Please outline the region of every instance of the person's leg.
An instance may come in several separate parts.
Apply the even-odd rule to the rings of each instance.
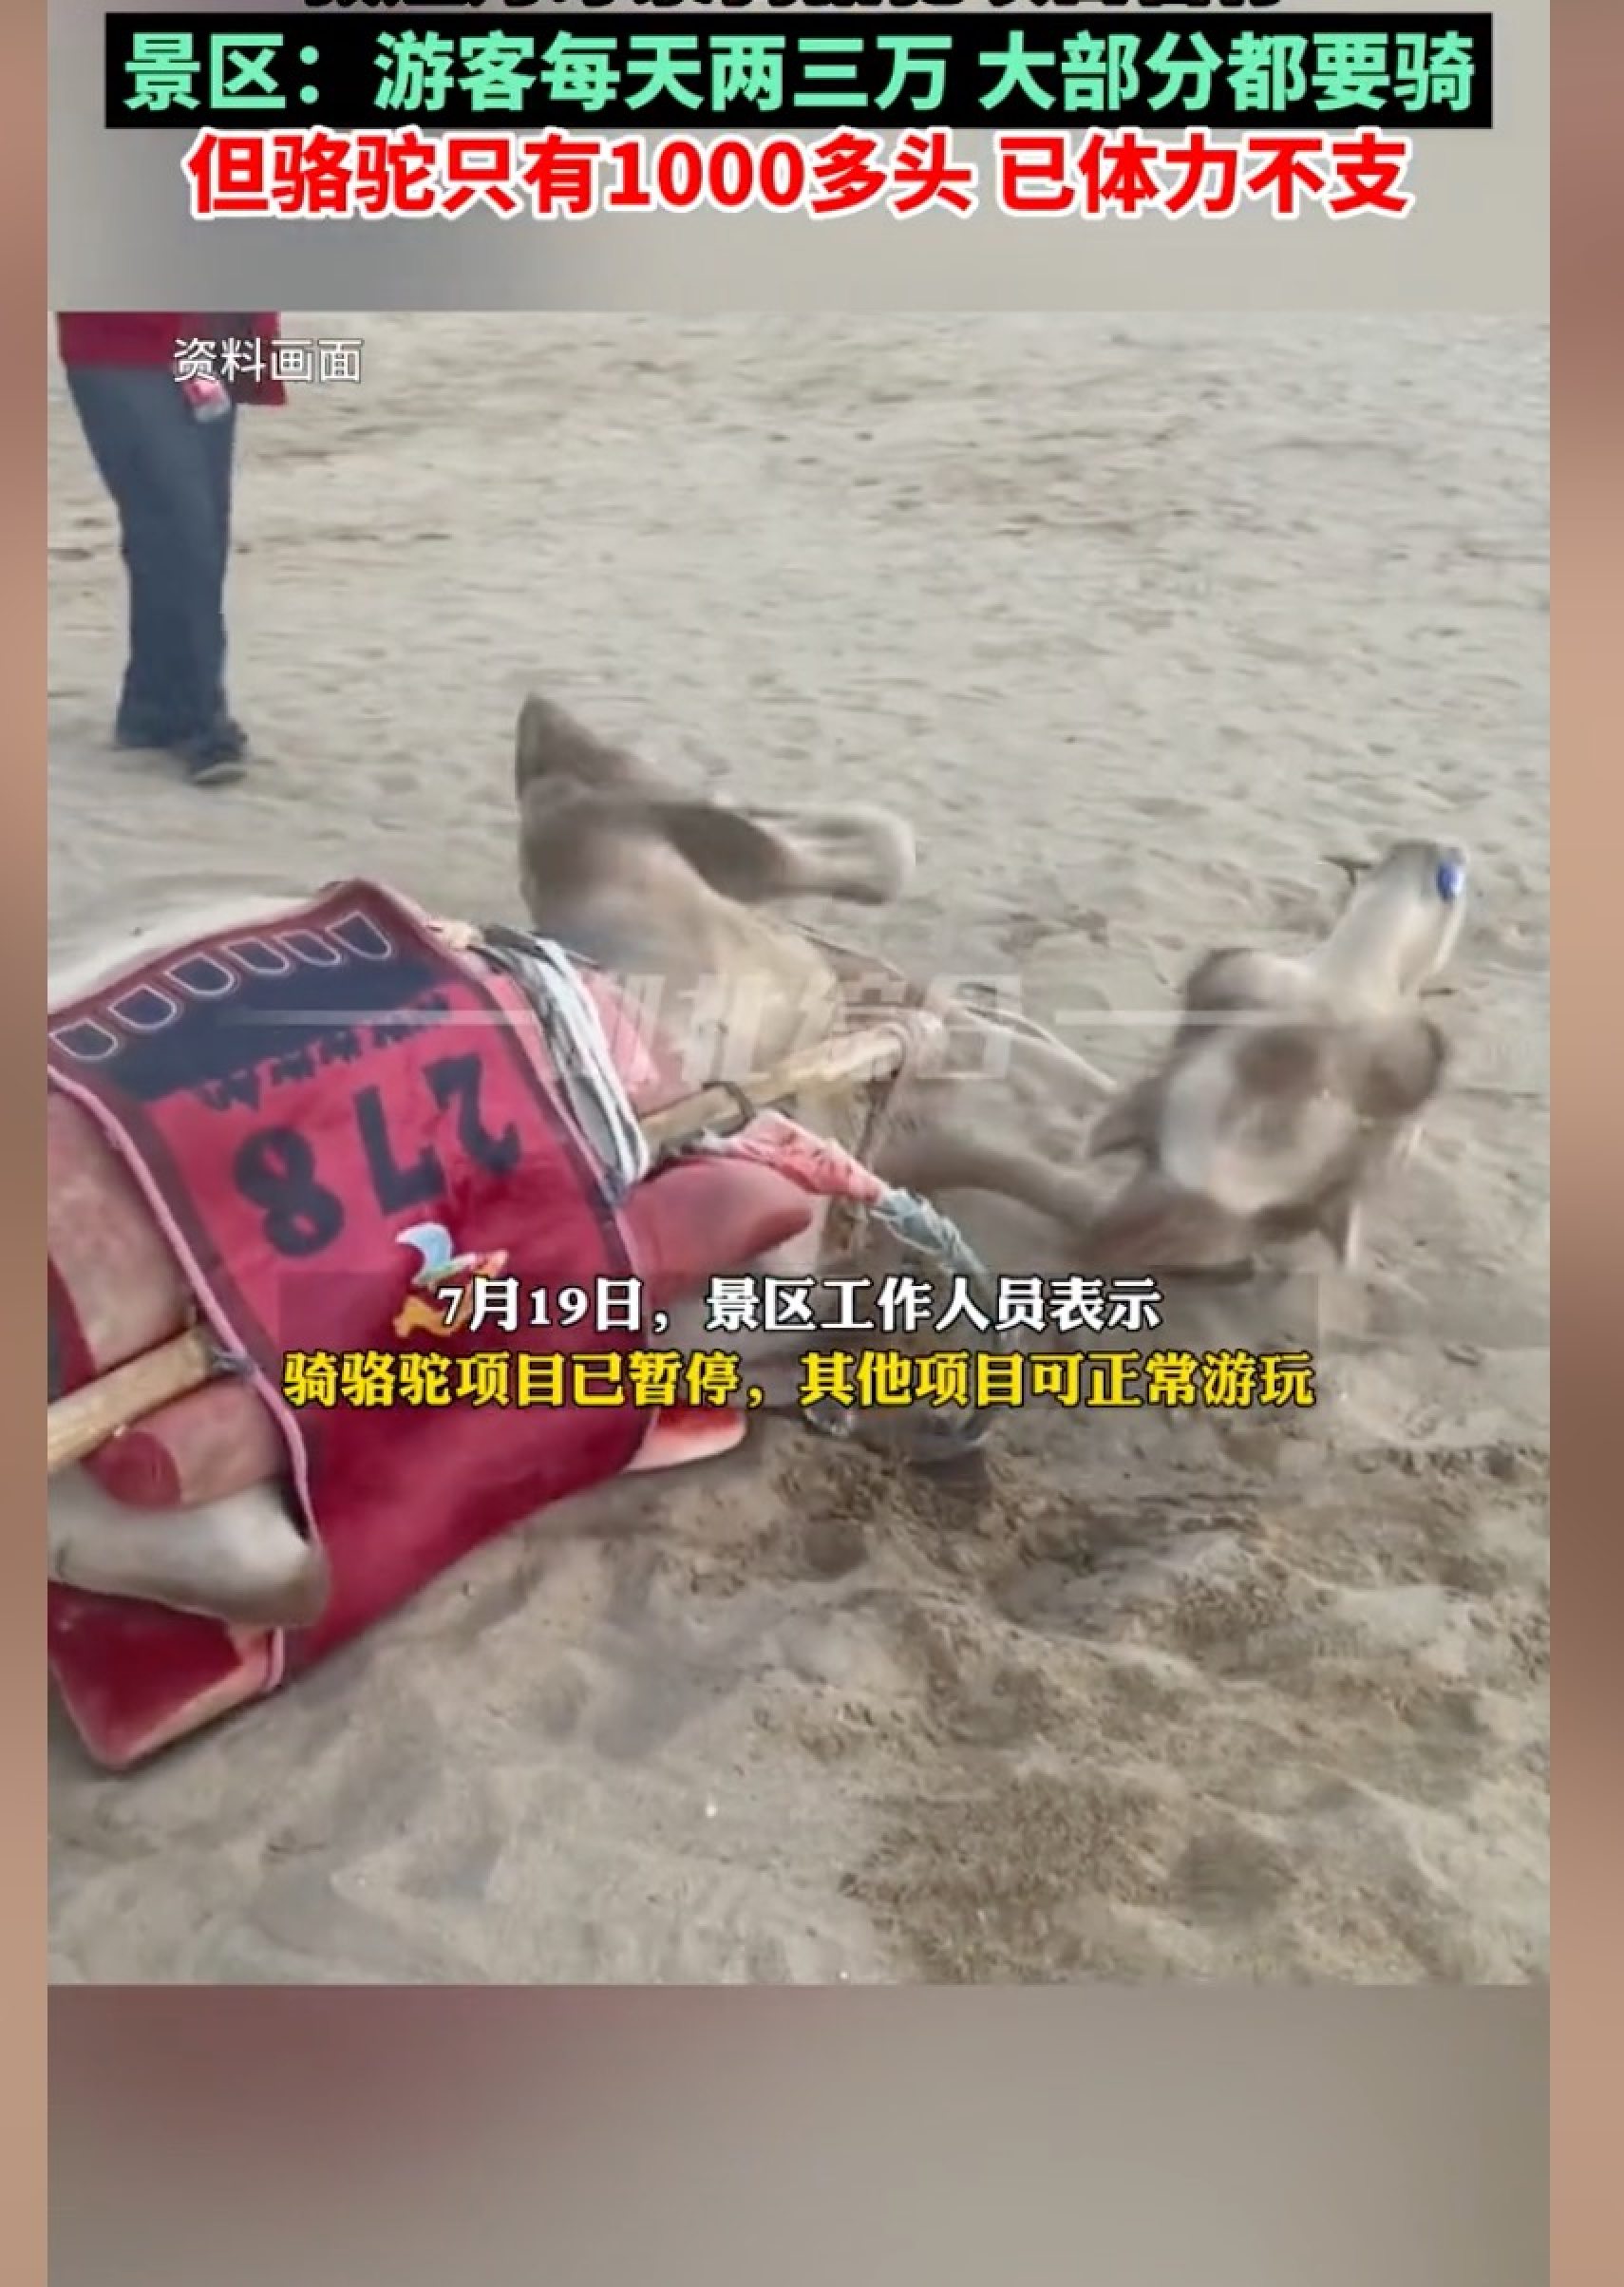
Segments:
[[[242,740],[221,739],[225,548],[222,533],[221,467],[229,475],[236,410],[213,424],[198,423],[166,369],[71,367],[66,377],[93,457],[118,510],[130,597],[130,657],[116,724],[120,743],[163,746],[179,752],[196,778],[236,775]]]
[[[210,632],[213,688],[213,711],[208,737],[217,745],[241,752],[247,747],[244,735],[231,714],[226,689],[228,642],[224,607],[231,558],[233,482],[236,431],[236,408],[230,414],[199,426],[215,547],[214,567],[215,609]]]

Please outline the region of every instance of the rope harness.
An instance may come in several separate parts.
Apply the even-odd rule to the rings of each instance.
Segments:
[[[796,1127],[807,1147],[775,1152],[769,1140],[752,1153],[831,1201],[825,1231],[836,1252],[860,1252],[873,1225],[930,1274],[958,1280],[988,1321],[987,1345],[1007,1352],[1012,1342],[996,1325],[996,1282],[956,1224],[931,1202],[915,1193],[880,1182],[872,1170],[898,1084],[913,1066],[910,1044],[927,997],[897,969],[801,924],[791,925],[830,958],[839,981],[882,976],[888,996],[866,1013],[878,1022],[895,1015],[903,1051],[894,1069],[860,1085],[861,1116],[851,1150]],[[602,965],[572,954],[539,935],[491,923],[478,932],[475,950],[516,983],[544,1031],[580,1130],[611,1175],[618,1199],[656,1168],[610,1049],[599,1014],[576,973]],[[996,1409],[972,1403],[886,1410],[887,1444],[900,1444],[916,1461],[963,1454],[986,1442]],[[743,1153],[764,1112],[740,1087],[717,1083],[734,1103],[735,1122],[679,1149]],[[869,1408],[825,1398],[801,1408],[801,1418],[821,1434],[861,1443],[869,1428]]]

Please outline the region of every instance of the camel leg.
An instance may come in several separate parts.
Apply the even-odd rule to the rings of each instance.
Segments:
[[[900,895],[912,878],[915,856],[913,834],[902,820],[882,809],[857,805],[839,811],[784,809],[768,812],[697,800],[657,799],[637,805],[637,814],[673,847],[714,891],[746,906],[812,895],[865,904],[887,903]]]
[[[746,904],[803,896],[824,896],[864,903],[886,902],[902,893],[913,874],[914,836],[903,821],[878,807],[746,806],[685,795],[629,753],[595,737],[550,701],[534,694],[520,710],[516,739],[516,787],[529,840],[568,833],[571,809],[586,796],[599,830],[619,821],[629,834],[656,835],[673,848],[713,891]]]
[[[1356,1189],[1350,1187],[1329,1202],[1320,1218],[1319,1227],[1334,1253],[1339,1268],[1350,1273],[1358,1267],[1362,1249],[1362,1220],[1361,1202]]]
[[[1086,1233],[1100,1210],[1100,1199],[1088,1183],[1034,1150],[978,1138],[973,1131],[956,1131],[946,1125],[915,1129],[881,1145],[877,1171],[886,1182],[934,1199],[946,1192],[978,1191],[1023,1205],[1048,1217],[1076,1235]]]
[[[605,792],[662,795],[677,791],[628,751],[595,736],[562,709],[538,694],[531,694],[521,708],[516,730],[515,786],[521,803],[529,786],[542,781]]]
[[[249,1627],[307,1626],[320,1615],[329,1590],[326,1556],[298,1532],[274,1487],[263,1485],[195,1509],[145,1512],[117,1504],[81,1470],[73,1470],[51,1484],[48,1507],[48,1578],[62,1584],[103,1595],[151,1601]]]

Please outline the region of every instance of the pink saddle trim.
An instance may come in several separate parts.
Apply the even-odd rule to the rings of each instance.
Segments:
[[[717,1457],[737,1447],[746,1435],[747,1416],[737,1407],[708,1408],[667,1408],[657,1415],[635,1455],[620,1474],[647,1473],[684,1465]]]

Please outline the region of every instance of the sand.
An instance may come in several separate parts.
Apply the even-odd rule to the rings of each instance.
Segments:
[[[1284,1429],[1165,1415],[1010,1417],[982,1477],[942,1486],[778,1427],[727,1465],[614,1494],[591,1533],[558,1512],[489,1549],[286,1695],[124,1780],[91,1774],[61,1721],[52,1739],[52,1973],[60,1981],[778,1981],[1136,1977],[1535,1981],[1547,1974],[1547,337],[1534,325],[1426,320],[642,320],[387,314],[288,324],[366,339],[364,376],[246,422],[232,613],[236,699],[268,760],[253,786],[196,794],[106,750],[123,609],[109,510],[52,377],[51,912],[57,947],[176,888],[282,888],[366,870],[463,916],[517,915],[508,797],[512,715],[532,682],[694,775],[774,797],[886,793],[920,829],[917,887],[869,933],[916,967],[1021,973],[1028,1004],[1115,1072],[1155,1045],[1109,1011],[1163,1008],[1188,962],[1215,943],[1297,943],[1335,900],[1323,855],[1421,831],[1467,841],[1478,889],[1445,1015],[1458,1062],[1413,1167],[1370,1222],[1369,1267],[1335,1308],[1369,1338],[1327,1359],[1325,1405]]]

